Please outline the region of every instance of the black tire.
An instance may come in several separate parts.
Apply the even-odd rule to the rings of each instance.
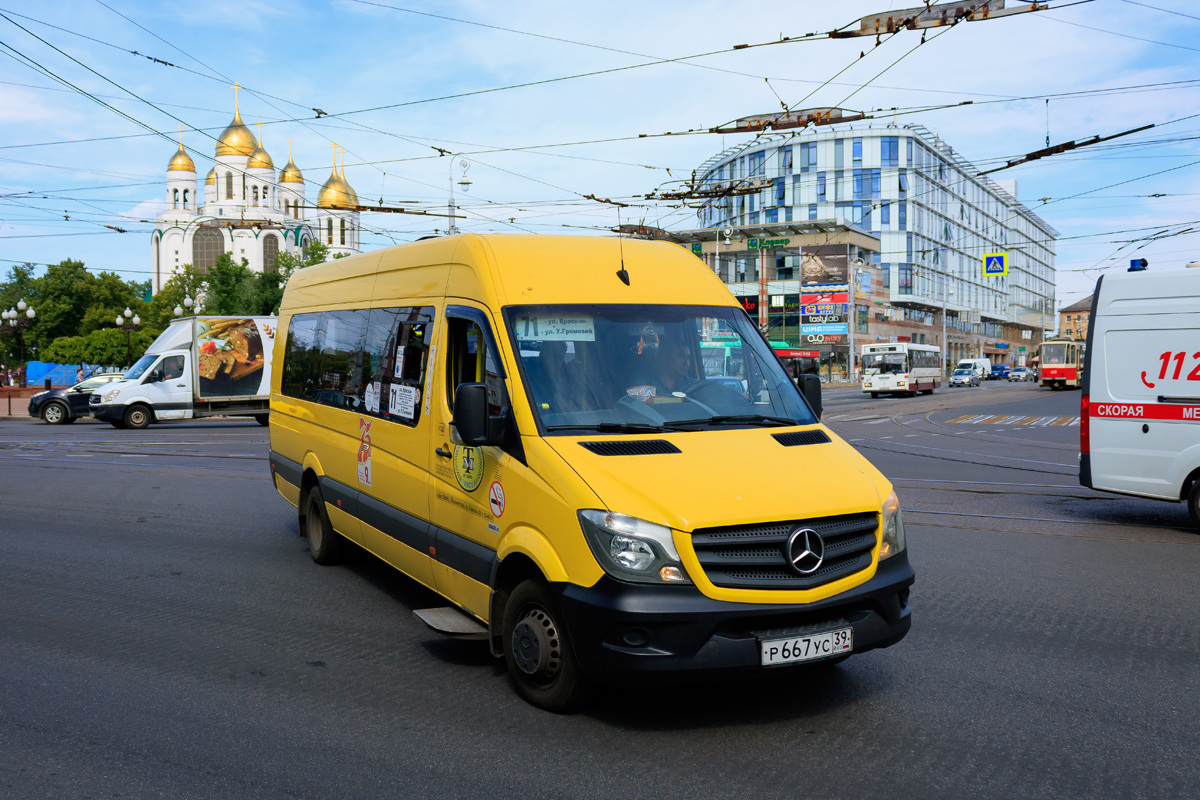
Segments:
[[[256,421],[257,421],[259,425],[264,426],[264,427],[269,426],[269,414],[262,414],[254,416]]]
[[[70,416],[69,411],[66,406],[58,402],[50,402],[43,408],[41,416],[46,423],[52,425],[63,424],[70,420]]]
[[[145,405],[136,404],[129,407],[126,411],[123,418],[124,427],[135,429],[143,429],[149,426],[152,421],[152,413]]]
[[[114,421],[110,423],[114,428],[119,429],[126,429],[126,424],[122,421]]]
[[[77,419],[77,417],[69,416],[71,417],[67,417],[64,421],[64,424],[70,424],[74,423]]]
[[[301,533],[308,539],[310,554],[314,562],[323,566],[337,565],[341,562],[344,550],[344,539],[332,527],[326,511],[322,493],[318,487],[314,486],[309,491],[302,506],[304,514],[301,520]]]
[[[870,395],[872,399],[878,399],[879,397],[879,392],[870,392]]]
[[[502,627],[502,642],[506,666],[519,694],[534,706],[555,713],[565,713],[580,707],[594,692],[595,684],[579,667],[559,607],[548,587],[542,581],[531,579],[520,583],[508,597],[504,609]]]
[[[1200,527],[1200,480],[1196,480],[1192,485],[1187,500],[1188,509],[1195,526]]]

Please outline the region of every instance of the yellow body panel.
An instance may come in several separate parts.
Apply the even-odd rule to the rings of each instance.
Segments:
[[[275,484],[278,492],[294,506],[299,507],[300,501],[300,487],[293,484],[276,475],[275,478]]]
[[[590,508],[609,509],[672,527],[683,564],[702,593],[723,601],[792,604],[822,600],[868,580],[875,573],[879,531],[869,569],[808,591],[731,590],[714,587],[701,572],[687,535],[696,528],[878,511],[892,486],[873,466],[827,428],[831,443],[788,448],[770,437],[777,429],[721,429],[656,435],[675,444],[683,455],[605,459],[578,446],[582,437],[539,436],[501,313],[505,305],[595,303],[739,307],[726,286],[690,253],[671,243],[603,238],[468,234],[429,240],[331,262],[296,272],[289,281],[280,316],[272,381],[271,450],[323,475],[411,513],[505,558],[518,553],[531,559],[549,580],[592,586],[604,575],[580,529],[577,511]],[[330,309],[434,305],[436,309],[429,368],[416,428],[377,424],[375,480],[369,489],[356,482],[357,413],[296,400],[279,394],[288,327],[292,314]],[[437,448],[451,450],[444,352],[446,304],[478,307],[490,322],[505,372],[514,420],[522,435],[525,463],[496,447],[482,448],[483,476],[478,487],[468,490],[455,479],[452,460],[434,454]],[[487,585],[399,543],[369,525],[342,520],[373,553],[485,620],[488,612]],[[492,481],[501,484],[507,501],[502,514],[494,515],[487,496]],[[292,501],[299,491],[277,481],[278,490]],[[622,266],[629,272],[629,286],[614,275]]]

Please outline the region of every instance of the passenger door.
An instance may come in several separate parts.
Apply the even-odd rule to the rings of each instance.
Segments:
[[[143,382],[144,390],[153,407],[155,418],[159,420],[182,419],[191,417],[192,397],[188,359],[189,355],[185,353],[173,353],[164,356],[149,370]]]
[[[500,521],[508,504],[506,475],[524,483],[514,470],[525,471],[525,465],[500,446],[473,447],[456,443],[452,426],[454,393],[460,383],[484,383],[487,388],[489,412],[497,413],[509,403],[502,358],[497,350],[489,313],[478,306],[464,304],[447,306],[439,341],[433,393],[428,399],[433,437],[430,446],[433,463],[433,520],[436,529],[434,576],[438,591],[484,620],[488,614],[490,571],[501,532]],[[513,440],[519,442],[514,429]]]
[[[368,378],[360,417],[360,452],[367,453],[370,474],[367,485],[359,478],[358,513],[363,546],[421,583],[435,588],[429,552],[433,545],[430,504],[430,421],[423,402],[430,385],[429,362],[437,308],[429,301],[414,306],[371,309],[362,360]]]

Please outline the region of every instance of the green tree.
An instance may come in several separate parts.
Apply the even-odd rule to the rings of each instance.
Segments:
[[[180,307],[186,317],[195,313],[194,308],[190,311],[184,308],[184,301],[187,296],[194,300],[205,292],[206,277],[189,263],[171,276],[160,290],[145,307],[145,312],[142,316],[144,329],[156,335],[167,328],[174,316],[174,308]]]
[[[61,337],[54,340],[39,353],[41,361],[63,364],[78,364],[86,360],[85,355],[86,337],[79,336]]]
[[[255,313],[254,300],[256,293],[256,275],[248,268],[248,261],[244,258],[237,264],[230,253],[221,253],[208,271],[204,307],[205,314],[225,316],[251,315]]]
[[[127,351],[127,342],[125,333],[113,327],[94,331],[86,337],[83,350],[83,359],[90,364],[113,365],[130,365],[143,355],[155,338],[142,329],[133,333],[130,338],[131,354]]]

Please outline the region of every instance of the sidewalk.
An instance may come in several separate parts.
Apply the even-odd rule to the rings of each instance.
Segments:
[[[24,388],[12,387],[0,387],[0,417],[13,416],[27,416],[29,399],[34,393],[45,390],[42,386],[29,386]]]

